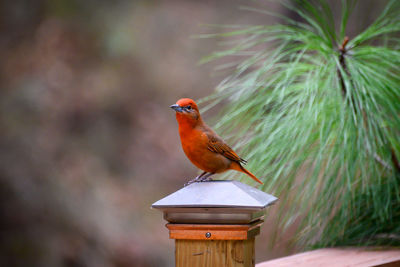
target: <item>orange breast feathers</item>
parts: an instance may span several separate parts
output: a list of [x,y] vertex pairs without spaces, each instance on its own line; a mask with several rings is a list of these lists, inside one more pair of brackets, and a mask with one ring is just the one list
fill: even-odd
[[184,98],[177,101],[178,102],[170,107],[176,111],[176,117],[179,127],[179,131],[182,147],[186,155],[193,164],[204,172],[193,180],[191,182],[205,181],[209,179],[212,174],[224,172],[228,170],[235,170],[246,174],[259,183],[262,184],[260,180],[241,165],[246,163],[246,161],[238,156],[210,127],[205,124],[201,117],[196,103],[192,99]]

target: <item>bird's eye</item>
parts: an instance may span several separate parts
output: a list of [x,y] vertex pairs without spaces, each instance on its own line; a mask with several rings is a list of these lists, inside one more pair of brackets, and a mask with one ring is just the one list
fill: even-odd
[[190,105],[186,107],[187,110],[191,110],[192,108]]

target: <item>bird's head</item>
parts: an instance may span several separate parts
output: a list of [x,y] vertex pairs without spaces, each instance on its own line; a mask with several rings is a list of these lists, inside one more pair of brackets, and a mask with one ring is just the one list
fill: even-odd
[[201,119],[200,114],[198,108],[196,104],[192,99],[186,98],[182,98],[177,101],[176,104],[171,105],[170,108],[174,109],[176,113],[176,117],[179,124],[184,123],[186,123],[194,125]]

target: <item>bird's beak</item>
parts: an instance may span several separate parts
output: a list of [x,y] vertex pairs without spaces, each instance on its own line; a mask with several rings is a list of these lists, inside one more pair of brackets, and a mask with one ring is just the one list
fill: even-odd
[[174,104],[169,107],[173,109],[177,112],[183,112],[183,108],[180,106],[176,104]]

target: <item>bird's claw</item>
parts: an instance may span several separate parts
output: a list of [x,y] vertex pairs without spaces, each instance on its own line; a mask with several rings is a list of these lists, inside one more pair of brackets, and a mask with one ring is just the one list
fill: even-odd
[[205,182],[212,181],[212,178],[211,177],[207,177],[204,179],[200,179],[197,181],[195,182]]
[[190,182],[186,182],[184,185],[184,187],[185,187],[193,183],[195,181],[188,181]]
[[184,184],[184,188],[185,187],[193,183],[198,182],[205,182],[212,181],[212,177],[211,179],[210,175],[208,176],[200,177],[198,176],[195,178],[191,180]]
[[195,182],[199,182],[199,178],[198,180],[199,177],[197,177],[185,183],[184,186],[185,187]]

